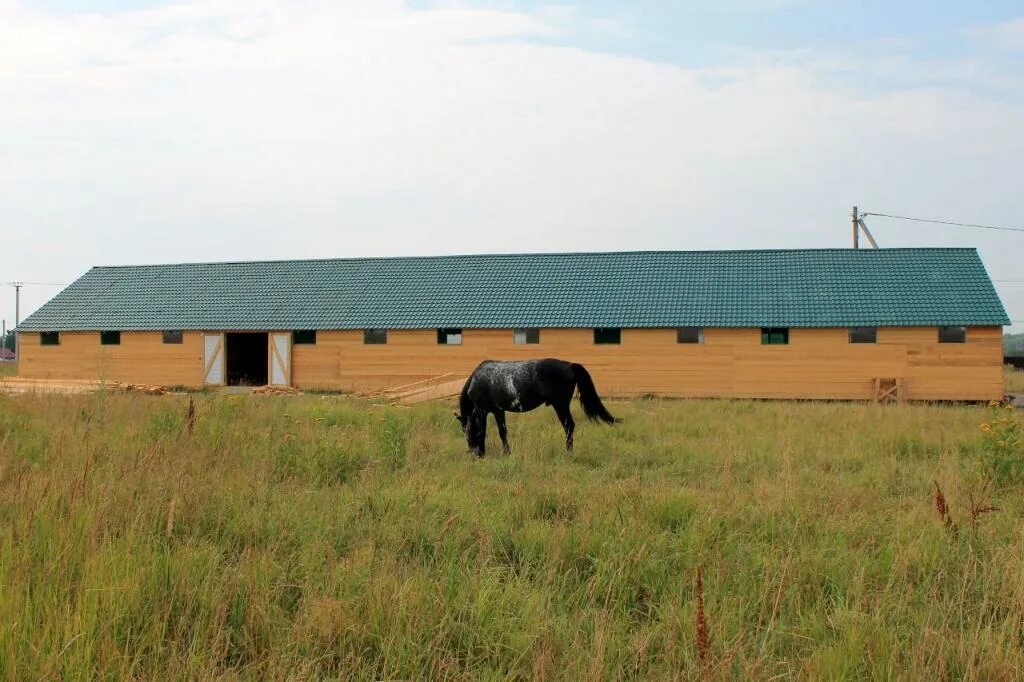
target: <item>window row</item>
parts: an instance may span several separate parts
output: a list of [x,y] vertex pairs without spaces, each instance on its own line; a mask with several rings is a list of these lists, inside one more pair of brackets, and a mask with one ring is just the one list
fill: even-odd
[[[99,334],[99,340],[101,345],[120,345],[121,341],[121,331],[101,331]],[[40,344],[44,346],[55,346],[60,344],[60,332],[40,332]],[[183,344],[183,332],[179,330],[162,332],[162,340],[164,344]]]
[[[852,344],[872,344],[877,342],[877,327],[850,327],[848,333],[848,341]],[[789,328],[761,328],[761,345],[787,345],[789,341]],[[963,326],[938,327],[938,343],[966,343],[967,329]],[[621,328],[593,328],[593,342],[599,345],[621,345]],[[676,331],[678,344],[704,344],[704,329],[700,327],[679,327]],[[515,328],[513,332],[513,342],[517,345],[540,344],[540,328]],[[462,345],[463,332],[462,328],[439,328],[437,332],[437,345]],[[367,345],[388,344],[388,329],[363,329],[363,342]],[[317,337],[316,330],[299,330],[293,332],[293,345],[315,345]],[[101,331],[100,336],[100,345],[121,345],[121,331]],[[183,331],[176,330],[162,332],[163,344],[183,344]],[[60,344],[60,332],[41,332],[40,337],[41,346],[53,346]]]
[[[463,328],[438,328],[436,337],[438,345],[461,345],[463,338]],[[540,343],[540,328],[515,328],[513,332],[513,342],[518,345]],[[377,345],[388,344],[388,330],[381,328],[363,329],[363,344],[368,345]],[[315,345],[317,341],[316,330],[300,330],[293,332],[293,345]]]
[[[877,342],[877,327],[851,327],[848,331],[848,341],[852,344],[873,344]],[[790,328],[761,328],[761,345],[788,345]],[[947,326],[938,328],[938,343],[966,343],[966,326]],[[614,345],[621,344],[621,328],[593,328],[593,342],[598,345]],[[678,344],[704,344],[704,327],[677,327],[676,331]],[[463,328],[438,328],[437,333],[437,345],[461,345],[463,338]],[[513,332],[513,340],[516,345],[533,344],[540,344],[540,328],[515,328]],[[362,331],[364,344],[387,344],[388,329],[367,329]],[[294,344],[316,344],[316,331],[295,331],[294,336]]]

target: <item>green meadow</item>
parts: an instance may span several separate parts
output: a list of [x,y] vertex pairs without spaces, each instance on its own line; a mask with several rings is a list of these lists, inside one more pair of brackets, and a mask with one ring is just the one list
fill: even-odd
[[995,445],[980,425],[1000,419],[997,439],[1019,427],[1020,413],[984,406],[732,401],[608,401],[620,426],[579,424],[576,451],[565,453],[561,431],[550,409],[508,417],[514,454],[502,456],[492,421],[488,457],[471,459],[449,407],[437,403],[404,410],[337,396],[268,397],[197,395],[191,434],[185,397],[95,396],[0,396],[0,679],[448,679],[457,680],[810,678],[1022,679],[1024,667],[1024,487],[1016,482],[987,483],[982,467]]

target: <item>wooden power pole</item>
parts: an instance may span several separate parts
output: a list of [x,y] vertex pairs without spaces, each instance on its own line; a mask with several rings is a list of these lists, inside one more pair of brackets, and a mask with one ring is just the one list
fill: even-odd
[[853,249],[859,249],[859,216],[858,207],[854,206],[852,211]]
[[23,285],[23,282],[13,282],[12,285],[15,290],[15,345],[14,350],[16,363],[20,361],[20,345],[17,331],[17,327],[20,323],[20,290]]

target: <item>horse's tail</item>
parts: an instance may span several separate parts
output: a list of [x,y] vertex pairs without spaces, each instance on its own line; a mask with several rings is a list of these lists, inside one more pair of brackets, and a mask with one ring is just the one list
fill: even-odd
[[590,374],[581,364],[571,363],[571,368],[573,372],[579,392],[579,398],[586,416],[592,421],[601,420],[609,424],[613,424],[619,421],[610,414],[602,403]]

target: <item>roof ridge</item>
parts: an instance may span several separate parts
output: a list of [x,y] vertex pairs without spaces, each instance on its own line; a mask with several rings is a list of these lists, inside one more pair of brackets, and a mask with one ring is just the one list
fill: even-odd
[[395,256],[363,256],[345,257],[210,261],[188,261],[164,263],[150,263],[92,266],[91,270],[189,266],[312,263],[401,261],[473,258],[501,258],[587,256],[707,254],[752,254],[822,253],[826,252],[876,254],[891,252],[952,251],[977,252],[976,247],[898,247],[879,249],[856,249],[849,247],[821,247],[816,248],[768,249],[722,249],[666,250],[570,251],[543,252],[475,253]]

